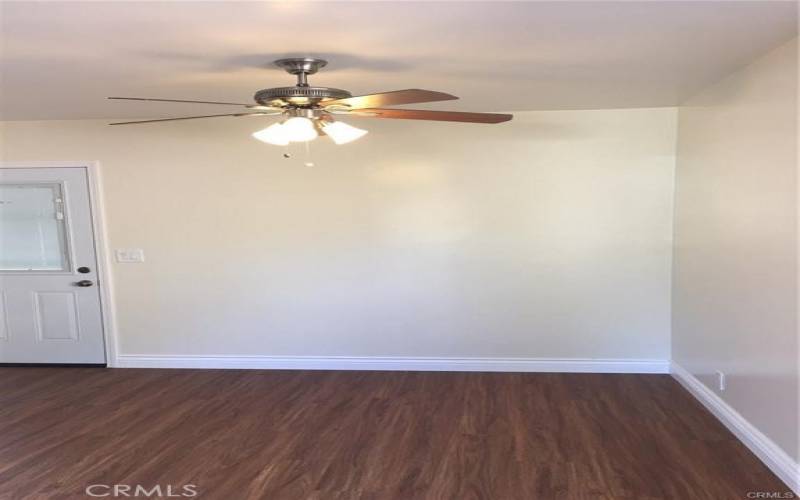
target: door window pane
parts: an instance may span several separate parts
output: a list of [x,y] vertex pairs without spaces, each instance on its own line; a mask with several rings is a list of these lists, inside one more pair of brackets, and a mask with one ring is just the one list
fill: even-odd
[[60,184],[0,184],[0,271],[23,271],[64,270],[68,268],[68,262],[66,246],[63,196]]

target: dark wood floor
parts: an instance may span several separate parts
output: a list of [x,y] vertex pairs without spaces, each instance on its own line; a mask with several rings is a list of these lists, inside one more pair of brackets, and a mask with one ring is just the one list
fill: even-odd
[[255,499],[375,500],[562,499],[744,499],[749,491],[787,492],[787,488],[668,375],[634,375],[164,370],[113,370],[82,368],[0,368],[0,499],[54,499],[87,498],[83,489],[92,484],[121,484],[180,488],[189,484],[197,485],[198,498],[232,500]]

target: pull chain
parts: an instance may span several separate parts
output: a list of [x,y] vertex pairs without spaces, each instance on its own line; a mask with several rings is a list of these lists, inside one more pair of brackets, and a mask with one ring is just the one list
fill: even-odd
[[305,147],[305,159],[304,166],[309,167],[313,167],[315,162],[311,161],[310,145],[310,141],[307,141],[304,143]]

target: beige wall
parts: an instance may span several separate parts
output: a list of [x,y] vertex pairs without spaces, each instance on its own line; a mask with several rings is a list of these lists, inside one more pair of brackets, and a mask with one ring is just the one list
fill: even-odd
[[[797,57],[795,41],[781,47],[701,93],[680,107],[676,201],[672,348],[674,360],[697,377],[793,457],[800,458],[798,444],[797,243]],[[727,373],[727,390],[719,392],[714,371]]]
[[252,141],[248,134],[264,126],[260,119],[227,119],[112,128],[95,121],[6,122],[2,131],[4,160],[100,160],[111,248],[144,248],[146,263],[113,265],[121,352],[127,354],[220,354],[669,359],[671,234],[676,109],[649,109],[519,113],[512,123],[494,126],[367,120],[356,123],[372,131],[364,140],[341,147],[312,143],[315,168],[281,158],[282,149]]

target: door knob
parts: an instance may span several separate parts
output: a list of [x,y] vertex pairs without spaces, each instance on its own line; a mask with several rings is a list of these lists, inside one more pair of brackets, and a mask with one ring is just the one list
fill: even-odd
[[74,285],[80,287],[91,287],[94,283],[90,280],[81,280],[76,282],[75,281]]

